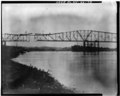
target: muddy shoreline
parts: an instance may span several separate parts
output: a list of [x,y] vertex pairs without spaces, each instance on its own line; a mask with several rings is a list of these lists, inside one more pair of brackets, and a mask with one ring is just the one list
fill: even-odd
[[18,47],[10,47],[2,46],[2,63],[1,61],[2,67],[2,93],[5,94],[35,94],[56,93],[75,93],[75,90],[71,89],[69,89],[65,87],[52,77],[49,73],[39,69],[39,71],[36,67],[24,65],[13,61],[11,59],[16,57],[20,55],[21,54],[25,54],[23,53],[28,52],[24,49],[26,48]]

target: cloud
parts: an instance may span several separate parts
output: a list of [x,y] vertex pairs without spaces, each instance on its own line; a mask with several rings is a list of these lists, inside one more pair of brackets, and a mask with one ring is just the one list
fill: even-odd
[[[3,23],[4,21],[3,28],[4,32],[13,32],[18,31],[23,33],[22,31],[28,30],[32,32],[42,32],[40,31],[49,32],[53,32],[68,31],[82,29],[92,29],[110,31],[114,31],[115,29],[115,22],[117,21],[114,21],[116,16],[115,4],[108,3],[94,4],[88,4],[79,3],[75,4],[3,4]],[[114,26],[114,28],[112,27],[109,26]],[[108,22],[110,23],[105,23]],[[104,19],[105,18],[107,19]]]

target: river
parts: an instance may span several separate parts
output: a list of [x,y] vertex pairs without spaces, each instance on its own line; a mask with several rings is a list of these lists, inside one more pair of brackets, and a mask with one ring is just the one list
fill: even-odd
[[32,51],[34,52],[29,52],[19,56],[18,57],[13,59],[13,60],[26,65],[31,65],[43,70],[47,71],[56,79],[62,84],[67,87],[70,88],[74,88],[76,89],[78,93],[101,93],[109,95],[116,94],[117,89],[116,85],[117,75],[116,77],[117,67],[116,69],[117,62],[117,58],[116,54],[117,54],[115,51],[111,52],[100,52],[96,54],[90,53],[84,54],[83,52],[79,52],[61,51],[56,51],[58,52],[52,51],[44,51],[40,52],[36,51],[37,52]]

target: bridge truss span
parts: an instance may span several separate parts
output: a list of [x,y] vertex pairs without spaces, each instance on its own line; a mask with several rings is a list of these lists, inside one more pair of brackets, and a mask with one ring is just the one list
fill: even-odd
[[35,34],[34,36],[34,40],[37,41],[55,41],[60,42],[58,41],[63,42],[79,42],[88,41],[92,42],[96,41],[103,42],[116,42],[116,38],[117,38],[115,33],[104,32],[100,31],[86,30],[76,30],[78,31],[63,32],[59,33],[47,34]]
[[86,41],[91,42],[97,41],[102,42],[111,42],[116,43],[117,39],[116,33],[105,32],[101,31],[89,30],[78,30],[74,31],[65,32],[55,33],[43,34],[37,33],[33,33],[17,34],[10,34],[6,33],[2,35],[2,41],[9,42],[30,42],[32,39],[32,37],[35,42],[40,41],[46,41],[61,42],[82,42]]

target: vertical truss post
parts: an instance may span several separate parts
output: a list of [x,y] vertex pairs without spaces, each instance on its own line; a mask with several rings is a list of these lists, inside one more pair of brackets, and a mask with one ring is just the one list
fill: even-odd
[[104,33],[105,37],[104,35],[104,41],[106,41],[106,37],[107,37],[106,33]]
[[64,33],[62,33],[62,38],[64,42]]
[[98,33],[98,42],[99,40],[99,31]]
[[70,33],[70,41],[71,39],[71,31]]
[[55,32],[55,41],[57,41],[57,37]]

